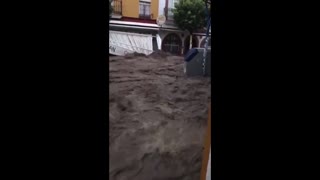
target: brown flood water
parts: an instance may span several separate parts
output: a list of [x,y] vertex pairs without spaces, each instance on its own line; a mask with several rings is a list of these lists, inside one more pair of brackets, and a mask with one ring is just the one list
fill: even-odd
[[109,180],[200,180],[201,163],[203,146],[208,114],[208,104],[210,100],[210,78],[200,77],[186,77],[183,73],[183,58],[159,53],[155,53],[150,56],[133,55],[125,57],[110,56],[109,93]]

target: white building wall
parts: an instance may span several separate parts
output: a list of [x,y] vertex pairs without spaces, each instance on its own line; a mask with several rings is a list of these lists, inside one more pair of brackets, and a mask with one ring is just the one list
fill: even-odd
[[[166,0],[159,0],[159,12],[158,10],[159,14],[160,15],[165,15],[164,8],[165,8]],[[176,3],[180,1],[178,0],[168,0],[168,8],[174,8],[174,3]]]
[[159,0],[159,8],[158,13],[159,11],[159,17],[161,15],[165,15],[164,10],[166,2],[166,0]]

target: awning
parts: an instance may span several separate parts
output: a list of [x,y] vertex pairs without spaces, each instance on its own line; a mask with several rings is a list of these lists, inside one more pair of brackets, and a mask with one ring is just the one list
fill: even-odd
[[153,51],[152,35],[150,34],[144,34],[132,33],[116,31],[109,31],[109,53],[114,55],[123,56],[129,53],[135,53],[133,52],[142,53],[148,55],[152,53]]
[[157,29],[158,31],[159,27],[157,24],[147,23],[131,22],[127,21],[111,20],[110,20],[109,24],[110,26],[114,26],[118,25],[119,26],[128,26],[137,27],[150,28]]

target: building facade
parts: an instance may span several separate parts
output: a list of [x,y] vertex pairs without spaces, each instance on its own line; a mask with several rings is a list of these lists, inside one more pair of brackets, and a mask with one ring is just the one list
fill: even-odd
[[[172,10],[174,9],[174,4],[180,0],[113,0],[112,4],[113,8],[113,13],[109,24],[110,32],[110,44],[117,44],[115,45],[124,47],[124,43],[120,45],[119,41],[126,42],[126,48],[131,44],[131,46],[140,46],[135,49],[130,50],[144,53],[144,52],[148,51],[150,52],[158,49],[178,55],[186,53],[189,47],[189,36],[188,32],[178,29],[174,23]],[[205,33],[193,33],[193,47],[202,47],[204,44]],[[162,15],[166,17],[166,23],[160,27],[156,21],[159,15]],[[141,48],[139,47],[146,43],[150,45]],[[135,40],[144,42],[137,42],[132,44]],[[128,37],[124,38],[126,32]],[[134,38],[134,36],[138,36],[141,38]],[[108,51],[110,52],[110,46]],[[111,47],[113,49],[116,47]]]
[[155,50],[159,49],[157,45],[157,41],[156,37],[158,33],[159,28],[156,22],[159,12],[158,13],[159,0],[113,0],[112,3],[113,9],[113,13],[111,19],[109,23],[109,53],[117,55],[136,52],[140,53],[149,54]]
[[[190,35],[188,32],[180,30],[179,29],[174,23],[173,16],[173,10],[175,7],[175,3],[179,3],[179,0],[162,0],[159,4],[159,16],[163,14],[166,18],[166,23],[159,29],[162,29],[159,34],[160,34],[162,41],[162,49],[165,51],[169,51],[166,49],[169,49],[174,52],[177,53],[185,54],[189,49]],[[193,47],[204,47],[205,39],[205,35],[204,31],[202,32],[197,32],[193,33],[192,46]],[[211,48],[211,40],[209,37],[209,45]],[[174,47],[176,48],[172,48],[172,46]]]
[[147,23],[156,23],[156,20],[158,16],[158,12],[159,0],[114,0],[112,1],[113,11],[114,9],[112,19],[118,19],[124,21],[136,22]]

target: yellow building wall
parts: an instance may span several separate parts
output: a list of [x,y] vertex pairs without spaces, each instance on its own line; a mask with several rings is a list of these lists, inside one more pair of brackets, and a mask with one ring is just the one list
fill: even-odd
[[[122,0],[122,15],[126,17],[137,18],[139,18],[139,0]],[[151,19],[157,19],[158,15],[159,0],[151,0],[151,12],[152,16]]]
[[151,11],[152,15],[151,19],[155,20],[156,18],[157,20],[158,14],[159,4],[159,0],[151,0]]
[[139,0],[122,0],[122,15],[126,17],[139,18]]

